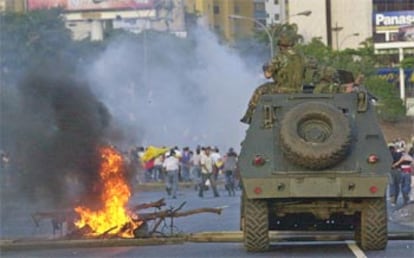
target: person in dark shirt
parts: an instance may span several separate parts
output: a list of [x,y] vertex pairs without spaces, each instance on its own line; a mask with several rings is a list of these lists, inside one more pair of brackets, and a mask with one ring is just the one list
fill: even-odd
[[225,187],[228,192],[229,196],[235,196],[235,182],[234,177],[236,172],[237,166],[238,156],[236,152],[235,152],[233,148],[230,148],[224,159],[223,172],[224,170],[225,176]]
[[[401,171],[396,167],[392,167],[390,172],[389,189],[390,201],[392,206],[395,206],[396,202],[397,202],[400,191]],[[393,162],[393,164],[397,162],[402,157],[402,153],[397,151],[395,146],[389,146],[389,149],[392,156]]]
[[401,155],[400,159],[393,163],[392,168],[397,168],[400,172],[400,183],[401,187],[400,188],[403,198],[404,205],[408,204],[409,200],[409,196],[411,189],[411,177],[413,160],[414,160],[412,156],[405,152],[405,150],[401,150]]

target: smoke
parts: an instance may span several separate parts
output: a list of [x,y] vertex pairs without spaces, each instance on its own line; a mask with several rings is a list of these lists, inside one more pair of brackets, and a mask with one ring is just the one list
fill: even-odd
[[[56,206],[66,206],[80,196],[96,196],[94,185],[98,176],[99,157],[97,153],[99,145],[104,143],[105,134],[110,124],[110,114],[104,105],[96,99],[86,82],[77,80],[69,76],[67,71],[56,64],[46,64],[44,66],[31,70],[17,87],[18,93],[18,99],[13,99],[14,109],[11,105],[7,105],[6,125],[14,152],[12,156],[13,167],[16,179],[19,179],[20,193],[35,200],[40,197],[51,201]],[[12,99],[5,100],[10,103]]]
[[194,148],[198,145],[218,145],[222,150],[232,147],[238,149],[244,136],[245,126],[239,122],[246,108],[250,96],[260,79],[258,71],[259,65],[253,64],[249,67],[234,50],[219,43],[217,37],[207,30],[199,27],[190,34],[194,37],[190,40],[172,41],[160,36],[148,34],[144,41],[114,41],[100,57],[86,71],[86,76],[93,86],[93,90],[108,107],[114,119],[125,128],[129,128],[129,147],[135,144],[139,145],[174,146]]
[[114,39],[92,63],[77,67],[76,77],[67,68],[71,65],[51,63],[29,71],[15,88],[2,91],[2,143],[11,154],[11,163],[19,181],[19,192],[36,200],[50,200],[54,208],[72,205],[81,196],[96,196],[99,159],[96,148],[101,144],[112,144],[125,151],[138,145],[175,146],[193,148],[198,145],[216,145],[223,151],[231,147],[238,149],[247,127],[239,122],[246,108],[251,94],[256,86],[260,84],[259,64],[247,64],[232,48],[220,44],[218,39],[208,30],[198,27],[192,34],[192,39],[171,40],[171,36],[149,33],[140,41],[122,38]]

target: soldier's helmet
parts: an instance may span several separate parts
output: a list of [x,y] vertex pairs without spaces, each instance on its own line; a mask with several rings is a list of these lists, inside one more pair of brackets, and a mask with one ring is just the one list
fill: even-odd
[[295,43],[293,39],[286,34],[282,34],[284,35],[280,35],[278,40],[277,43],[278,46],[293,46]]
[[290,47],[295,45],[301,37],[301,36],[297,34],[297,25],[295,24],[283,24],[277,29],[278,31],[278,36],[277,45],[280,46],[286,46]]
[[318,61],[315,57],[311,56],[307,56],[305,62],[306,60],[306,67],[312,69],[317,69],[318,67]]
[[331,82],[338,82],[338,73],[336,69],[332,67],[326,66],[321,69],[321,79]]

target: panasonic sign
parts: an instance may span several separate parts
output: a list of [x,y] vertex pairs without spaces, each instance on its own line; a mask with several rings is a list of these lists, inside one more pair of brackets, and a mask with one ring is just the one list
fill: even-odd
[[398,27],[406,25],[412,25],[414,22],[414,11],[399,11],[397,12],[388,12],[376,13],[374,14],[375,24],[376,27],[390,27],[390,26],[394,27],[394,26]]

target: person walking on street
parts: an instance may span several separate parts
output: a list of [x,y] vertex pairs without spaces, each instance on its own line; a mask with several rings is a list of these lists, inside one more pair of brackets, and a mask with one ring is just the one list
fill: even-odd
[[191,178],[195,184],[195,189],[197,190],[201,180],[201,170],[200,163],[201,151],[201,147],[197,146],[195,153],[191,156],[190,164],[191,162]]
[[184,147],[183,150],[181,160],[181,171],[182,181],[185,182],[190,182],[190,176],[191,162],[190,164],[191,157],[191,153],[189,149],[189,147]]
[[179,174],[179,159],[175,156],[175,152],[172,148],[169,153],[166,154],[166,158],[163,163],[163,167],[166,172],[166,190],[168,195],[171,196],[172,194],[172,198],[175,199],[177,195],[178,186]]
[[225,157],[224,161],[223,170],[225,174],[225,187],[229,194],[229,196],[235,196],[235,182],[234,178],[237,167],[237,155],[233,148],[230,148],[228,152]]
[[[392,166],[390,173],[389,188],[390,201],[392,206],[395,206],[397,202],[400,191],[401,172],[400,171],[397,167]],[[388,147],[392,156],[393,162],[394,165],[401,158],[402,154],[401,152],[397,152],[396,147],[392,145]]]
[[213,161],[213,173],[214,179],[217,183],[218,177],[219,173],[220,175],[220,170],[222,166],[222,158],[219,151],[218,147],[213,147],[215,148],[211,150],[211,155],[210,155]]
[[163,181],[164,177],[162,169],[163,159],[163,155],[158,155],[154,160],[153,177],[154,181]]
[[211,149],[210,147],[206,147],[204,153],[205,154],[202,154],[200,158],[201,174],[202,179],[199,186],[199,196],[203,198],[204,187],[207,180],[209,180],[214,194],[214,197],[219,197],[219,195],[216,186],[216,182],[213,175],[213,164],[214,162],[211,156],[210,151],[211,153]]
[[404,151],[403,149],[401,158],[391,166],[394,168],[398,168],[401,172],[401,193],[402,191],[404,205],[408,204],[409,200],[409,194],[411,190],[411,178],[413,159],[410,155]]

